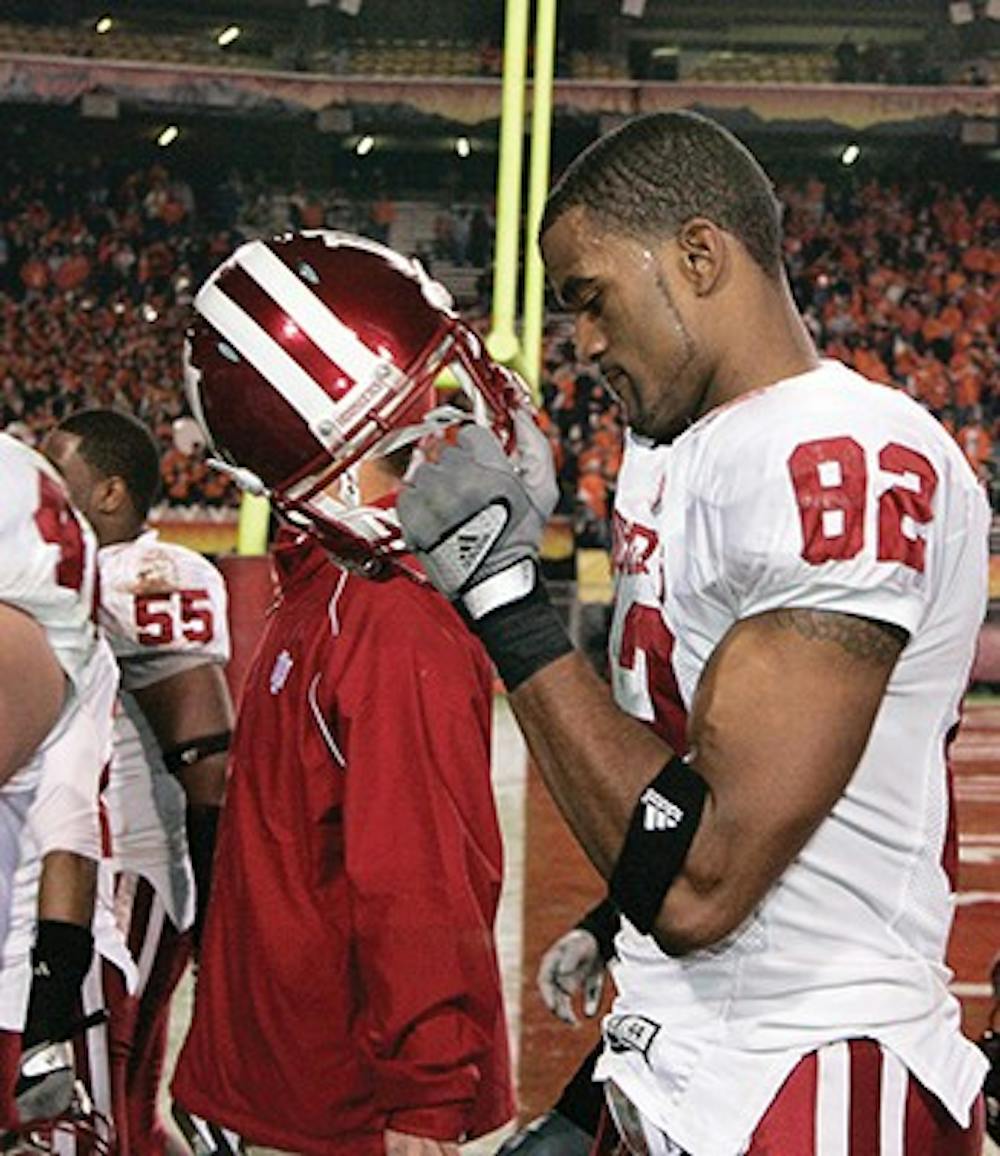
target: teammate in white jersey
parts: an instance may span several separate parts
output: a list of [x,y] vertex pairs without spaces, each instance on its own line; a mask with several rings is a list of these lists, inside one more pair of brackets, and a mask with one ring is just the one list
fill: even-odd
[[0,473],[5,491],[0,510],[0,769],[3,831],[0,847],[0,939],[5,935],[11,880],[17,863],[18,833],[37,784],[38,761],[32,758],[46,736],[53,737],[57,721],[64,726],[78,698],[74,690],[95,650],[97,630],[92,620],[95,569],[93,535],[71,510],[61,480],[40,455],[8,435],[0,433]]
[[160,481],[158,451],[147,430],[131,416],[112,410],[88,410],[69,416],[46,440],[45,451],[63,472],[74,501],[93,524],[99,540],[100,616],[122,671],[122,692],[116,717],[111,771],[104,796],[109,818],[111,856],[105,864],[117,922],[138,968],[138,989],[126,994],[123,970],[104,966],[90,999],[110,1006],[110,1073],[97,1077],[92,1090],[99,1107],[111,1100],[119,1146],[136,1156],[164,1152],[167,1138],[157,1118],[156,1101],[166,1046],[170,998],[189,957],[193,927],[205,908],[231,721],[231,706],[224,676],[230,646],[224,581],[215,567],[194,551],[161,541],[143,523]]
[[[68,1044],[58,1044],[72,1031],[77,998],[92,952],[89,922],[92,877],[85,871],[82,885],[62,861],[62,848],[82,842],[91,853],[98,854],[97,783],[110,748],[111,706],[117,685],[117,671],[109,650],[98,639],[94,616],[94,542],[92,532],[72,511],[61,479],[41,456],[6,435],[0,435],[0,473],[6,490],[0,518],[0,618],[2,625],[0,696],[3,701],[3,785],[0,789],[0,858],[0,938],[6,955],[14,883],[23,898],[21,917],[20,1015],[13,1027],[20,1029],[31,990],[31,1032],[25,1035],[23,1068],[20,1034],[5,1037],[0,1052],[0,1119],[4,1128],[66,1107],[72,1094]],[[31,754],[31,739],[47,724],[48,733]],[[38,894],[43,857],[47,873]],[[32,982],[29,954],[36,968]]]
[[570,166],[550,196],[541,227],[542,249],[554,289],[575,318],[578,352],[599,363],[636,436],[619,480],[616,615],[611,639],[615,700],[566,640],[537,576],[537,541],[552,500],[552,471],[543,437],[523,436],[513,460],[484,432],[468,428],[416,472],[398,507],[405,533],[436,584],[458,599],[495,660],[549,789],[625,916],[614,974],[619,995],[605,1026],[606,1049],[597,1069],[627,1147],[661,1156],[979,1156],[985,1059],[962,1035],[943,960],[953,901],[947,867],[955,863],[945,749],[956,723],[986,600],[988,504],[956,446],[932,418],[910,399],[819,358],[792,300],[781,262],[780,208],[760,165],[727,131],[694,113],[639,117],[598,141]]

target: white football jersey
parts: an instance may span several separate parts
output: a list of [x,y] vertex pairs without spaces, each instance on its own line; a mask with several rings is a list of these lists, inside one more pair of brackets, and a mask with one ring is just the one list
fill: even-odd
[[845,792],[804,848],[742,927],[713,948],[672,959],[624,920],[615,972],[619,995],[607,1021],[598,1077],[612,1078],[668,1137],[696,1156],[735,1156],[745,1150],[759,1119],[798,1059],[826,1042],[852,1036],[881,1040],[963,1125],[982,1086],[984,1060],[959,1031],[959,1011],[943,961],[952,915],[952,890],[943,865],[948,829],[946,742],[957,722],[986,601],[989,506],[963,455],[938,423],[904,394],[869,382],[837,363],[824,361],[819,369],[748,395],[707,415],[665,448],[630,440],[616,495],[616,602],[610,644],[615,697],[624,710],[651,723],[683,751],[683,721],[706,663],[734,622],[780,607],[810,607],[895,623],[910,634],[889,684],[866,750]]
[[96,546],[92,530],[69,506],[61,478],[41,455],[5,433],[0,433],[0,475],[5,493],[0,508],[0,599],[30,615],[44,630],[55,655],[72,682],[58,722],[29,762],[0,787],[0,942],[6,934],[13,882],[19,858],[21,833],[38,784],[46,750],[61,740],[79,705],[79,688],[97,648],[98,632],[93,620]]
[[210,663],[227,663],[230,654],[225,584],[219,571],[201,555],[178,545],[160,542],[155,531],[147,531],[135,540],[106,546],[99,551],[101,602],[100,617],[121,667],[122,692],[115,722],[114,750],[109,784],[104,796],[111,822],[112,871],[132,871],[148,879],[163,900],[173,924],[181,930],[190,925],[194,911],[193,879],[187,852],[184,793],[176,778],[165,770],[158,744],[131,692],[147,687],[184,670]]
[[[117,665],[107,641],[100,639],[90,662],[83,670],[67,721],[45,740],[37,755],[38,780],[19,839],[19,860],[14,878],[9,920],[0,956],[0,1029],[20,1031],[26,1014],[31,979],[30,954],[37,918],[38,888],[44,856],[57,849],[100,861],[105,849],[100,801],[101,780],[111,758],[114,711],[119,682]],[[106,936],[98,935],[95,926],[95,940],[99,953],[115,961],[127,951],[122,937],[109,947]]]

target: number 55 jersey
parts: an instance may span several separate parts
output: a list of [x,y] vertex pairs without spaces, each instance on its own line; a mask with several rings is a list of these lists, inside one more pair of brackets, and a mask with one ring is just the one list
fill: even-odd
[[111,822],[112,865],[115,870],[132,872],[147,879],[165,904],[167,914],[178,931],[188,928],[194,917],[194,892],[185,831],[185,798],[180,784],[164,768],[158,743],[132,693],[199,665],[228,662],[229,642],[226,593],[222,576],[206,558],[184,547],[159,541],[156,531],[146,531],[134,540],[101,547],[98,553],[101,596],[100,617],[121,668],[122,690],[115,728],[112,769],[104,796]]
[[[738,399],[707,414],[665,448],[630,442],[618,483],[615,535],[616,601],[609,646],[615,698],[624,709],[654,726],[678,751],[686,748],[685,717],[708,659],[734,622],[780,608],[809,608],[894,623],[909,635],[885,694],[864,754],[847,788],[790,866],[742,926],[712,948],[673,959],[626,922],[618,938],[617,999],[597,1077],[614,1079],[652,1121],[697,1156],[729,1156],[742,1150],[767,1106],[800,1058],[834,1039],[869,1037],[882,1042],[963,1126],[984,1078],[979,1051],[962,1037],[944,958],[951,921],[956,853],[945,749],[958,720],[986,600],[988,504],[962,453],[938,423],[905,394],[867,381],[838,363],[824,362],[815,370]],[[788,710],[809,710],[790,690]]]

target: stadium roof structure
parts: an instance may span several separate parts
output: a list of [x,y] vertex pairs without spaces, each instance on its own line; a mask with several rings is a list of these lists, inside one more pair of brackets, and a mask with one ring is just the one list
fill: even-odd
[[[29,118],[43,109],[120,122],[154,135],[168,117],[189,128],[182,141],[212,134],[211,122],[239,123],[248,135],[256,121],[266,133],[280,123],[301,150],[353,150],[362,135],[378,136],[381,152],[447,152],[460,134],[472,141],[469,169],[495,152],[501,99],[499,71],[503,0],[255,0],[252,6],[228,0],[6,0],[0,22],[0,101]],[[745,136],[836,149],[849,137],[871,143],[898,140],[950,140],[995,159],[1000,90],[987,71],[969,76],[967,49],[985,66],[996,62],[988,42],[1000,23],[987,17],[986,0],[970,0],[973,31],[953,25],[941,0],[689,0],[560,0],[555,104],[556,147],[572,152],[596,133],[631,113],[690,107],[709,112]],[[836,83],[837,54],[846,44],[886,63],[886,73],[859,83]],[[242,34],[220,47],[218,34],[233,22]],[[904,77],[891,70],[903,61],[928,71]],[[271,150],[278,159],[284,142],[271,137]],[[102,14],[111,24],[103,35],[96,27]]]

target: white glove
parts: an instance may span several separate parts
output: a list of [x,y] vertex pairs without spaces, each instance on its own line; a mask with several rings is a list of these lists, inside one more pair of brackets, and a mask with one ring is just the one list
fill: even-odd
[[407,544],[416,553],[434,586],[452,600],[461,597],[473,619],[524,596],[533,588],[541,534],[559,496],[549,441],[534,421],[530,407],[524,404],[512,412],[516,449],[509,457],[498,440],[487,428],[469,423],[460,428],[454,443],[445,445],[439,456],[420,465],[398,497],[397,510]]
[[537,984],[543,1000],[551,1012],[566,1023],[575,1026],[579,1023],[572,1004],[576,993],[582,991],[582,1012],[588,1019],[596,1014],[601,1002],[606,972],[596,937],[590,932],[581,928],[574,928],[565,934],[550,947],[541,960],[537,977]]

